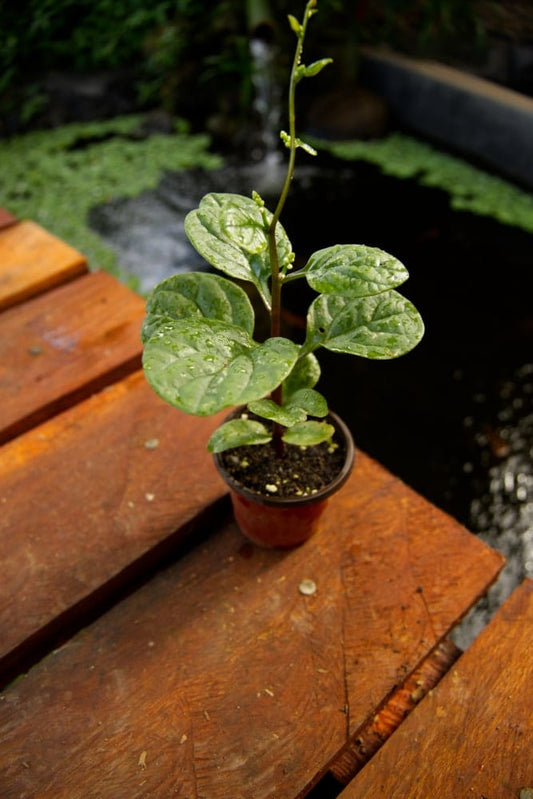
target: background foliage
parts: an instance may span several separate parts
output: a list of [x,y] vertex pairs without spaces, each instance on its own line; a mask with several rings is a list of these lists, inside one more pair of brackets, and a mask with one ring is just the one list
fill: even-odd
[[[20,217],[30,217],[86,254],[93,263],[112,269],[116,259],[87,225],[87,210],[115,196],[132,196],[156,184],[163,169],[217,166],[221,161],[209,153],[207,137],[186,135],[183,128],[144,139],[140,136],[137,116],[1,139],[5,135],[47,126],[46,76],[55,70],[78,73],[106,70],[123,72],[134,97],[135,109],[161,107],[192,121],[192,130],[205,131],[207,116],[221,114],[238,126],[249,114],[253,93],[249,40],[254,18],[266,21],[261,34],[277,43],[279,71],[287,72],[286,53],[292,52],[293,35],[285,21],[287,13],[299,12],[299,0],[270,0],[264,12],[264,0],[222,0],[208,5],[200,0],[25,0],[0,0],[0,203]],[[306,50],[306,61],[332,53],[336,62],[319,78],[334,84],[356,78],[358,44],[390,41],[394,46],[423,53],[444,39],[480,36],[479,1],[469,0],[320,0],[320,23],[310,26]],[[465,163],[395,133],[383,140],[332,145],[331,150],[340,158],[369,160],[398,177],[411,177],[449,191],[454,206],[494,217],[533,232],[532,196]]]
[[[250,27],[266,0],[220,0],[208,4],[200,0],[59,0],[0,0],[0,135],[19,132],[31,125],[45,124],[48,99],[45,79],[50,72],[64,71],[69,73],[120,70],[138,108],[161,106],[205,127],[206,115],[220,113],[244,117],[249,111],[252,97],[251,64],[249,48]],[[320,0],[320,25],[311,26],[307,47],[311,57],[334,54],[336,66],[326,74],[330,83],[346,77],[352,79],[357,68],[357,44],[390,41],[394,46],[423,52],[443,39],[454,40],[462,36],[472,43],[472,34],[480,29],[470,0]],[[300,13],[300,3],[293,0],[269,0],[264,16],[277,43],[280,66],[292,48],[292,34],[285,22],[287,13]]]
[[[161,104],[174,107],[180,103],[185,109],[192,99],[198,104],[208,97],[213,98],[230,76],[246,76],[246,65],[242,63],[242,39],[245,29],[242,4],[221,0],[208,6],[200,0],[157,0],[149,4],[143,0],[25,0],[15,5],[9,0],[5,0],[0,7],[0,29],[2,40],[0,51],[0,93],[4,131],[15,124],[24,126],[30,118],[39,119],[47,107],[43,79],[49,71],[89,72],[97,70],[127,70],[139,105]],[[196,90],[191,93],[191,80],[194,76]]]

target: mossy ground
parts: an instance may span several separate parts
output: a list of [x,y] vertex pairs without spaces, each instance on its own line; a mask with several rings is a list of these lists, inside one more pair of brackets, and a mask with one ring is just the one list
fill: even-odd
[[520,228],[533,234],[533,194],[520,188],[497,176],[490,174],[460,158],[444,153],[426,143],[400,133],[394,133],[382,139],[368,141],[320,142],[319,147],[326,149],[334,156],[349,161],[363,160],[375,164],[387,175],[403,179],[413,178],[422,185],[442,189],[449,194],[451,207],[458,211],[466,211],[493,218],[502,223]]
[[[105,122],[68,125],[54,130],[35,132],[0,142],[0,204],[20,219],[31,219],[84,254],[92,268],[102,268],[119,274],[116,255],[88,225],[88,213],[90,208],[118,197],[131,197],[156,186],[164,170],[183,170],[193,167],[214,168],[221,165],[223,160],[209,151],[210,138],[204,135],[189,135],[182,124],[177,123],[175,133],[142,136],[140,132],[142,119],[138,116],[128,116]],[[126,281],[127,276],[118,274]]]
[[[40,131],[0,141],[0,204],[18,217],[31,219],[84,254],[92,268],[106,268],[134,286],[134,279],[120,272],[116,254],[88,224],[88,215],[91,208],[118,197],[133,197],[156,186],[164,171],[177,171],[197,167],[212,169],[222,166],[222,158],[209,150],[210,142],[208,135],[188,135],[185,122],[176,122],[175,133],[141,136],[142,117],[136,115],[100,122],[67,125],[54,130]],[[496,176],[487,173],[458,158],[445,154],[426,144],[399,133],[394,133],[380,140],[330,143],[320,142],[320,149],[327,150],[338,159],[367,161],[376,165],[386,174],[401,178],[413,178],[423,185],[438,187],[448,192],[452,208],[494,218],[503,223],[533,233],[533,195]]]

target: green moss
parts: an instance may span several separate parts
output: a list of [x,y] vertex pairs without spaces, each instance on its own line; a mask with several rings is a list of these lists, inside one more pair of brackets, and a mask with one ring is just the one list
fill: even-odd
[[[140,117],[132,116],[99,123],[69,125],[52,131],[43,131],[0,141],[0,204],[20,218],[29,218],[85,254],[91,268],[102,268],[119,275],[116,255],[87,224],[88,211],[93,207],[117,197],[133,196],[156,186],[164,170],[179,170],[197,167],[209,169],[221,166],[221,159],[209,152],[209,138],[204,135],[188,135],[181,122],[174,134],[153,136],[143,139],[138,137]],[[319,147],[345,160],[362,160],[376,164],[387,174],[400,178],[413,178],[424,184],[448,191],[452,208],[492,217],[501,222],[533,233],[533,195],[497,177],[490,175],[460,159],[447,155],[424,143],[400,134],[393,134],[379,141],[319,142]],[[127,281],[129,276],[118,275]]]
[[209,139],[203,135],[190,135],[179,130],[171,135],[153,135],[145,139],[134,136],[139,127],[139,117],[133,116],[100,123],[70,125],[51,131],[40,131],[0,142],[0,204],[21,219],[31,219],[84,254],[92,268],[102,268],[118,274],[116,255],[87,224],[88,212],[92,207],[118,197],[131,197],[156,186],[164,170],[180,170],[194,167],[215,168],[221,165],[221,159],[208,151]]
[[317,146],[344,160],[363,160],[379,166],[384,173],[400,178],[413,178],[423,185],[439,188],[449,193],[451,208],[494,218],[502,223],[518,227],[533,234],[533,195],[498,177],[489,174],[458,158],[446,154],[422,142],[401,134],[392,134],[383,139],[367,141],[331,142],[321,141]]

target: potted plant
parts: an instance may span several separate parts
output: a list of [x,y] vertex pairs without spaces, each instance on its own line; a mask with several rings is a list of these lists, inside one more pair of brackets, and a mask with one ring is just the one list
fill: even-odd
[[[395,257],[379,249],[362,245],[334,245],[314,253],[302,269],[292,270],[294,256],[288,236],[279,221],[294,173],[296,149],[315,152],[295,135],[295,89],[300,80],[317,75],[331,60],[323,59],[306,66],[300,62],[308,21],[316,11],[316,0],[308,0],[301,23],[290,14],[289,21],[297,40],[288,93],[289,131],[280,134],[289,151],[287,173],[276,209],[272,214],[255,191],[251,198],[229,193],[209,193],[186,218],[185,230],[194,247],[214,268],[229,277],[207,272],[179,274],[162,281],[151,293],[142,330],[144,371],[150,384],[163,399],[186,413],[202,416],[237,407],[211,437],[207,445],[230,488],[236,518],[243,532],[261,545],[287,547],[299,544],[313,533],[327,498],[342,485],[350,473],[354,457],[353,441],[344,423],[329,411],[325,397],[315,389],[321,371],[314,352],[320,348],[375,359],[393,359],[411,350],[423,336],[423,322],[416,308],[395,289],[409,277],[406,269]],[[281,335],[282,289],[286,283],[304,279],[317,294],[308,309],[305,339],[299,344]],[[269,315],[271,336],[261,342],[254,341],[254,310],[246,292],[232,278],[253,283]]]

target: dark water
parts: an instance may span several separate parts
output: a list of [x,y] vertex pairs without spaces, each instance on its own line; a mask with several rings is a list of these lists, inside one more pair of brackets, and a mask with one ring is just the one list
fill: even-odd
[[[302,265],[313,250],[337,243],[363,243],[390,251],[405,263],[412,277],[400,290],[418,306],[427,325],[424,340],[413,352],[394,362],[374,362],[320,351],[323,372],[321,386],[332,407],[348,421],[357,444],[426,497],[458,519],[509,559],[501,579],[457,633],[458,644],[466,646],[523,576],[533,576],[533,236],[488,219],[451,211],[446,193],[382,175],[376,168],[362,164],[346,166],[320,155],[320,168],[301,168],[282,218]],[[228,168],[215,173],[189,172],[166,175],[157,189],[134,200],[118,200],[93,210],[90,222],[118,252],[121,265],[138,276],[144,291],[169,274],[204,267],[183,234],[183,219],[207,191],[229,191],[248,194],[255,188],[273,208],[279,188],[280,168],[273,162],[236,170]],[[298,281],[286,287],[289,333],[298,335],[310,295]]]

